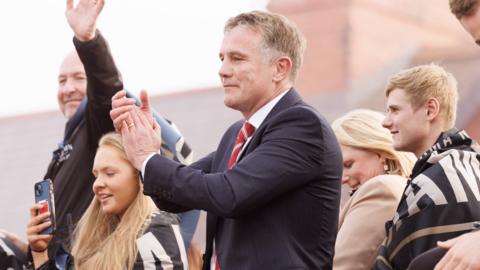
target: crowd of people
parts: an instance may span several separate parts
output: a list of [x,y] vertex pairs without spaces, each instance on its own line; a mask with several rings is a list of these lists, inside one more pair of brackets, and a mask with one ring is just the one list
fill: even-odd
[[[321,114],[302,100],[294,86],[303,58],[306,40],[296,26],[281,15],[260,11],[243,13],[229,19],[225,24],[223,41],[219,53],[221,64],[219,75],[223,87],[225,106],[240,112],[244,117],[227,128],[215,151],[191,164],[186,156],[190,154],[189,146],[170,147],[167,134],[179,132],[153,111],[147,91],[142,91],[138,100],[123,90],[123,83],[106,41],[95,25],[104,5],[104,0],[66,0],[66,18],[74,34],[75,51],[67,55],[60,68],[58,79],[58,104],[67,120],[63,139],[55,151],[44,178],[52,180],[55,206],[45,211],[42,203],[34,204],[30,210],[30,221],[26,226],[27,244],[8,231],[0,230],[0,269],[201,269],[205,270],[256,269],[480,269],[480,254],[476,251],[480,238],[480,145],[455,126],[458,95],[456,79],[441,66],[434,64],[421,65],[399,71],[385,83],[386,114],[366,109],[354,109],[330,124]],[[450,9],[480,46],[480,0],[450,0]],[[207,212],[204,253],[189,244],[198,219],[199,209]],[[340,210],[341,183],[353,190]],[[54,233],[44,231],[55,226]]]

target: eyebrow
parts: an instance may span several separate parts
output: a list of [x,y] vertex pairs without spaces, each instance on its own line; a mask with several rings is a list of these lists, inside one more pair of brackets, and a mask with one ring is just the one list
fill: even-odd
[[[86,77],[86,73],[79,71],[77,71],[70,74],[74,76],[82,76]],[[65,77],[67,77],[68,73],[69,75],[70,73],[66,72],[67,73],[62,73],[58,75],[58,77],[59,79]]]
[[351,159],[346,159],[348,160],[344,160],[342,163],[343,166],[351,165],[352,162],[353,164],[353,160]]
[[219,54],[220,59],[223,55],[224,58],[227,54],[229,57],[236,56],[241,56],[239,57],[247,58],[247,54],[243,53],[239,51],[232,51],[224,53],[219,53]]
[[116,167],[112,166],[106,166],[98,168],[93,168],[92,171],[93,174],[97,171],[115,170],[117,169]]

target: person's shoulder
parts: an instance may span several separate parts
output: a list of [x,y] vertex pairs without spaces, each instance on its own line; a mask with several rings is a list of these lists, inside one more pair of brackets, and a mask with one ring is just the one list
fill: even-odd
[[384,174],[373,177],[369,180],[359,187],[357,191],[352,196],[360,197],[367,196],[367,194],[385,194],[383,193],[393,194],[398,197],[402,193],[407,183],[407,178],[397,175]]
[[229,126],[226,131],[225,131],[219,144],[221,145],[225,143],[237,134],[243,124],[244,120],[238,120]]
[[269,124],[288,123],[293,123],[300,127],[307,127],[312,130],[316,128],[325,129],[330,129],[330,125],[324,116],[319,113],[316,109],[309,105],[303,102],[300,102],[284,108],[275,112],[268,120]]
[[296,114],[300,114],[306,116],[310,116],[320,118],[324,118],[315,108],[308,104],[302,101],[299,101],[299,102],[287,107],[283,109],[280,113]]
[[146,228],[141,236],[139,236],[139,239],[143,239],[147,234],[153,234],[156,238],[160,237],[166,233],[173,233],[172,228],[179,225],[179,219],[178,215],[171,213],[162,211],[158,211],[153,213],[152,214],[148,222],[149,222]]
[[231,124],[226,130],[223,136],[224,138],[226,135],[227,139],[230,134],[231,133],[236,134],[240,129],[242,126],[244,122],[244,120],[242,119],[240,119]]
[[332,161],[333,163],[340,162],[341,157],[337,139],[330,125],[326,119],[312,107],[303,103],[299,103],[283,109],[270,117],[265,121],[264,128],[268,134],[270,130],[276,136],[287,137],[293,140],[302,140],[316,146],[311,148],[312,151],[317,151],[322,157],[319,159],[326,161],[331,159],[330,154],[326,155],[324,153],[332,153],[336,156]]
[[162,211],[161,210],[156,212],[152,213],[151,219],[150,226],[163,225],[178,225],[179,223],[179,216],[176,214],[168,212]]
[[[430,152],[432,152],[428,158],[428,162],[434,165],[439,164],[441,160],[452,159],[458,162],[468,162],[469,159],[462,158],[465,156],[470,156],[474,158],[480,159],[480,145],[475,141],[470,139],[467,134],[461,136],[464,136],[468,138],[464,138],[463,137],[464,141],[460,142],[456,145],[445,147],[439,147],[442,148],[438,151],[428,150],[424,155]],[[454,165],[446,162],[440,165],[444,166]],[[448,140],[443,140],[448,142],[452,142]],[[438,142],[435,146],[440,144]],[[442,144],[446,144],[445,142]]]
[[166,263],[182,264],[181,260],[180,249],[183,244],[180,231],[178,227],[178,219],[175,214],[160,211],[152,215],[151,221],[148,227],[141,236],[136,239],[136,243],[140,256],[137,257],[136,264],[143,265],[162,265]]
[[433,175],[442,174],[448,168],[454,168],[461,164],[466,164],[471,163],[472,159],[480,159],[480,154],[475,151],[471,149],[456,148],[452,148],[445,151],[438,153],[434,152],[429,156],[427,162],[431,164],[425,169],[421,171],[421,173],[430,177]]
[[240,120],[238,120],[232,124],[231,124],[227,130],[227,131],[232,130],[238,130],[243,124],[244,120],[242,119]]
[[372,184],[372,185],[375,184],[375,183],[385,185],[394,185],[398,183],[402,184],[406,184],[407,179],[404,177],[399,175],[393,174],[382,174],[372,178],[364,184],[367,184],[365,185]]

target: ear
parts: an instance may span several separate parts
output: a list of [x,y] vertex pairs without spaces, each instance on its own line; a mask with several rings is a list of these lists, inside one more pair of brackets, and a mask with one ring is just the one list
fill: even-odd
[[425,104],[426,115],[426,119],[430,121],[434,120],[439,114],[440,110],[440,105],[437,99],[432,97],[428,99]]
[[272,80],[275,82],[279,82],[284,80],[285,78],[289,79],[292,68],[292,62],[290,58],[286,56],[282,56],[275,60],[275,68]]
[[379,152],[375,151],[374,153],[376,154],[379,160],[383,163],[387,162],[386,161],[386,158],[384,154],[381,152]]

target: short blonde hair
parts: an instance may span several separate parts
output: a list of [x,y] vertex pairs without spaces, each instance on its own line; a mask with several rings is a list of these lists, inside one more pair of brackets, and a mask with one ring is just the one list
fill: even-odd
[[450,9],[453,14],[460,20],[463,17],[472,14],[479,5],[479,1],[477,0],[449,0]]
[[259,11],[254,11],[246,13],[242,13],[228,20],[224,28],[224,33],[226,33],[238,26],[243,25],[247,26],[252,30],[262,35],[263,46],[271,58],[283,54],[289,57],[292,62],[292,68],[290,76],[290,81],[295,81],[298,71],[302,65],[304,52],[306,45],[306,41],[303,35],[295,25],[282,15]]
[[418,109],[426,103],[429,98],[433,98],[437,99],[440,105],[440,114],[443,118],[446,128],[450,128],[454,126],[455,122],[458,98],[457,87],[457,82],[453,75],[449,73],[439,65],[433,64],[417,66],[404,70],[391,77],[385,89],[385,93],[387,97],[393,90],[398,89],[404,90],[408,99],[414,110]]
[[349,112],[343,116],[337,119],[332,123],[332,127],[339,143],[344,146],[348,146],[381,154],[383,154],[390,174],[396,174],[407,178],[410,174],[416,159],[413,154],[394,150],[392,138],[388,130],[382,126],[382,122],[385,117],[382,113],[365,109],[358,109]]

